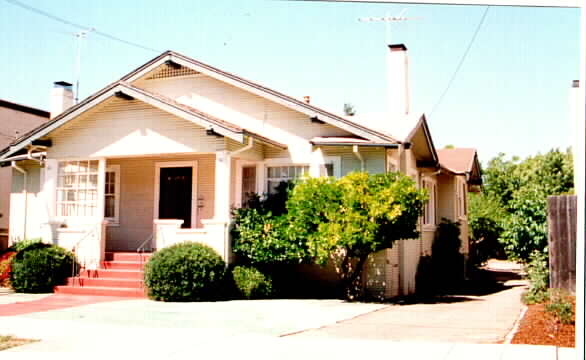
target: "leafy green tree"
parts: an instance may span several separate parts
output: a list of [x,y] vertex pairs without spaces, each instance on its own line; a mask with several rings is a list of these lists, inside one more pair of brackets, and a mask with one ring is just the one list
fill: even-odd
[[477,235],[491,231],[499,232],[499,240],[503,245],[509,257],[526,262],[533,251],[545,252],[547,244],[547,220],[546,216],[548,196],[569,193],[573,192],[573,162],[570,148],[565,152],[554,149],[544,154],[539,154],[521,161],[517,156],[507,161],[504,154],[500,154],[489,162],[483,174],[485,185],[478,204],[471,202],[470,215],[470,225],[473,238],[478,239]]
[[498,198],[489,195],[485,192],[480,193],[470,193],[468,202],[469,206],[468,219],[470,242],[470,253],[469,264],[473,266],[479,266],[485,263],[490,258],[503,256],[504,249],[498,240],[503,230],[503,224],[508,216],[508,213],[501,204]]
[[370,254],[391,247],[396,240],[414,238],[418,236],[417,223],[427,196],[425,190],[417,190],[414,181],[401,173],[394,173],[370,175],[364,172],[353,172],[340,179],[328,178],[318,178],[308,179],[296,185],[291,192],[287,205],[289,221],[289,237],[293,242],[306,244],[310,256],[319,264],[325,264],[336,254],[343,287],[347,298],[355,298],[361,289],[360,282],[363,267]]

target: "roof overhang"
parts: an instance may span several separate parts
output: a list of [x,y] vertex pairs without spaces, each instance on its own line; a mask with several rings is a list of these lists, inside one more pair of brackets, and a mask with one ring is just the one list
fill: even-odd
[[312,139],[311,138],[310,143],[315,146],[355,146],[353,145],[364,147],[377,147],[396,148],[400,147],[398,143],[386,142],[376,142],[368,140],[358,138],[350,137],[316,137]]
[[244,130],[203,113],[173,101],[138,88],[123,82],[118,82],[112,84],[78,104],[72,107],[50,121],[44,124],[18,139],[0,154],[0,160],[4,159],[16,153],[21,150],[33,145],[34,142],[46,136],[66,123],[107,100],[113,97],[119,97],[127,99],[136,99],[179,117],[192,122],[217,134],[221,135],[244,144]]
[[422,114],[418,121],[405,140],[406,145],[410,147],[415,155],[416,158],[421,167],[438,167],[439,165],[438,157],[426,119],[425,114]]

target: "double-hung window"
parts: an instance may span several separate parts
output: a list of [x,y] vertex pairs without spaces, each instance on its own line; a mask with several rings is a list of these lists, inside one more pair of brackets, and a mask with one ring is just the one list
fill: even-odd
[[267,192],[270,194],[274,194],[281,183],[286,182],[305,176],[309,175],[309,165],[287,165],[283,166],[267,166]]
[[97,216],[98,194],[98,160],[85,160],[83,161],[65,161],[59,163],[58,172],[57,195],[57,215],[60,216],[74,217]]
[[437,197],[437,187],[436,183],[427,179],[422,179],[422,187],[428,191],[429,198],[424,207],[423,218],[423,225],[429,225],[431,226],[436,225],[436,211],[437,205],[436,201]]
[[107,167],[105,175],[105,193],[104,191],[105,200],[104,217],[108,220],[110,224],[118,224],[119,220],[119,211],[120,189],[120,165],[111,165]]
[[[58,172],[57,195],[57,215],[65,217],[87,217],[98,216],[98,160],[59,161]],[[105,189],[104,194],[105,198],[104,217],[113,223],[117,223],[119,215],[120,168],[119,165],[112,165],[106,170],[105,179]]]

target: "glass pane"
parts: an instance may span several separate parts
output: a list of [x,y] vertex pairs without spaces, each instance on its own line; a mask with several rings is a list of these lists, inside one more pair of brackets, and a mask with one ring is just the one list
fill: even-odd
[[90,175],[89,178],[89,185],[88,187],[92,189],[97,189],[98,179],[98,175]]
[[326,172],[326,176],[330,177],[333,176],[334,176],[334,168],[333,164],[330,163],[325,165]]
[[115,200],[113,196],[106,196],[105,201],[105,212],[104,216],[107,217],[113,218],[115,215]]
[[97,173],[98,171],[98,161],[94,160],[95,161],[90,161],[89,168],[90,166],[90,171],[93,173]]

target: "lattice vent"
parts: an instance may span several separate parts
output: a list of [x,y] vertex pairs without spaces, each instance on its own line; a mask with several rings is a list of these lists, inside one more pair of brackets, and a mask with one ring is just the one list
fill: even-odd
[[196,75],[201,73],[186,67],[182,66],[179,68],[175,68],[171,66],[167,65],[163,65],[160,69],[145,79],[149,80],[165,78],[177,77],[181,76]]

